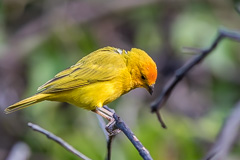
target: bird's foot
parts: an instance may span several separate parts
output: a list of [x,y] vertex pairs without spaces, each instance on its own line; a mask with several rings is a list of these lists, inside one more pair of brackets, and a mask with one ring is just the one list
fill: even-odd
[[96,108],[95,110],[91,110],[101,116],[109,121],[109,122],[106,126],[105,128],[106,130],[109,134],[109,136],[113,136],[116,135],[122,131],[118,129],[117,128],[115,124],[116,124],[116,121],[113,116],[115,112],[114,110],[107,107],[108,106],[102,106],[104,107]]
[[115,123],[116,125],[116,122],[114,118],[112,116],[112,118],[108,124],[107,124],[105,128],[106,130],[109,134],[109,136],[114,136],[120,133],[122,131],[120,129],[116,128]]

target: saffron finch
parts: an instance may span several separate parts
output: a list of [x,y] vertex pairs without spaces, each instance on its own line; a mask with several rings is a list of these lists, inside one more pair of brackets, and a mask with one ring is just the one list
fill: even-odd
[[5,109],[5,113],[10,113],[45,100],[54,101],[66,102],[85,109],[93,111],[111,121],[110,113],[105,109],[102,106],[109,103],[133,89],[140,87],[146,88],[152,95],[154,85],[157,77],[157,68],[155,63],[147,53],[139,49],[133,48],[129,51],[112,47],[105,47],[95,51],[84,57],[74,65],[67,69],[66,69],[59,73],[53,78],[38,88],[38,92],[34,95],[12,105]]

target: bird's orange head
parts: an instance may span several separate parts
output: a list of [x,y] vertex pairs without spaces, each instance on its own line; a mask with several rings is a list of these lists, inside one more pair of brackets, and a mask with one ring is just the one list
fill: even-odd
[[134,85],[134,88],[141,87],[142,87],[146,88],[149,92],[151,94],[153,93],[154,85],[157,78],[157,67],[155,63],[149,55],[144,51],[139,49],[133,48],[132,47],[131,51],[128,51],[129,56],[128,57],[128,67],[132,76],[132,80]]

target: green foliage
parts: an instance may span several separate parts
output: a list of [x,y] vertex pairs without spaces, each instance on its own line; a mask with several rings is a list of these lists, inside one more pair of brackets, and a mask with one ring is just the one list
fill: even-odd
[[[25,1],[12,7],[19,7],[19,15],[14,15],[16,19],[9,19],[15,14],[5,10],[11,3],[4,1],[5,8],[0,7],[0,59],[8,53],[20,63],[26,64],[26,77],[22,76],[26,81],[26,87],[22,91],[21,97],[26,97],[35,93],[38,87],[51,78],[60,71],[72,65],[85,55],[103,46],[109,45],[133,47],[141,48],[148,51],[158,64],[159,77],[154,99],[160,92],[160,88],[169,78],[162,73],[168,67],[175,66],[195,55],[180,52],[183,46],[196,47],[208,47],[214,38],[219,27],[223,26],[235,28],[239,27],[239,17],[228,2],[204,2],[187,3],[179,1],[170,3],[162,2],[138,6],[116,13],[112,11],[103,15],[94,11],[81,13],[77,12],[77,17],[61,20],[64,16],[43,17],[59,5],[52,1],[44,1],[44,5],[39,4],[35,6],[42,12],[37,14],[28,8],[28,3],[35,3],[35,1]],[[149,100],[146,93],[139,90],[129,93],[129,95],[110,104],[111,108],[120,108],[122,104],[127,105],[128,111],[120,114],[130,117],[126,122],[150,153],[155,160],[165,159],[170,160],[186,160],[201,159],[209,149],[217,136],[222,124],[240,95],[239,70],[240,66],[239,43],[225,40],[204,62],[197,67],[204,68],[202,72],[192,71],[197,73],[196,77],[189,75],[185,88],[191,93],[200,92],[200,88],[204,90],[201,94],[206,100],[206,106],[199,109],[197,104],[186,94],[184,99],[175,99],[171,97],[162,114],[168,127],[167,131],[161,128],[155,115],[149,113]],[[34,122],[65,140],[82,153],[93,159],[103,159],[106,155],[106,141],[94,113],[65,104],[54,102],[44,102],[17,113],[22,113],[17,117],[25,123],[16,122],[16,125],[26,125],[29,121]],[[9,137],[14,141],[21,139],[28,144],[32,152],[31,159],[36,159],[42,156],[46,159],[56,160],[60,159],[67,160],[77,160],[78,158],[44,136],[27,128],[26,133],[17,137]],[[114,139],[112,150],[112,159],[116,160],[135,159],[141,159],[140,155],[126,137],[122,133]],[[29,34],[23,34],[16,44],[9,42],[22,28],[37,19],[45,18],[44,23],[50,21],[47,27],[31,35],[32,30],[27,30]],[[240,157],[238,141],[229,157]],[[179,106],[190,105],[184,102],[191,102],[191,112],[187,107],[183,109]],[[131,36],[118,31],[120,27],[133,35]],[[4,52],[9,49],[17,49],[16,53]],[[176,59],[173,65],[169,55]],[[92,5],[86,1],[86,9]],[[208,77],[199,83],[200,77]],[[122,37],[127,37],[129,41],[125,42]],[[133,41],[133,46],[126,42]],[[109,5],[105,8],[117,7]],[[78,11],[84,10],[80,6]],[[59,17],[61,23],[57,22]],[[161,48],[165,49],[163,54]],[[82,18],[87,20],[77,20]],[[164,35],[166,31],[170,33]],[[142,106],[135,105],[142,104]]]

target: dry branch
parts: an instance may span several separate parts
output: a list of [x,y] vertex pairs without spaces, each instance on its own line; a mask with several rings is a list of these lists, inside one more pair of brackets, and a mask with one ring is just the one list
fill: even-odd
[[113,136],[109,136],[108,140],[107,141],[107,155],[106,160],[111,160],[111,155],[112,151],[111,153],[112,147],[113,138],[116,136],[114,134]]
[[[118,129],[122,131],[127,137],[138,151],[141,156],[144,160],[152,160],[152,158],[150,154],[149,153],[149,152],[142,144],[134,134],[124,121],[117,115],[113,109],[108,108],[108,106],[104,105],[106,106],[102,106],[106,109],[113,113],[113,117],[115,120],[115,129]],[[110,143],[111,145],[111,142]]]
[[89,160],[91,159],[87,157],[78,151],[62,139],[59,137],[58,137],[50,132],[37,125],[32,123],[28,123],[28,126],[35,131],[39,132],[45,135],[50,139],[51,139],[56,142],[58,143],[67,150],[76,155],[80,158],[85,160]]
[[170,95],[172,91],[175,87],[183,78],[187,73],[190,70],[196,65],[200,63],[207,55],[213,51],[224,38],[229,38],[227,39],[235,40],[240,42],[240,33],[238,32],[232,31],[225,29],[220,29],[215,39],[211,45],[207,48],[203,49],[191,48],[184,48],[192,52],[199,53],[194,57],[187,63],[176,71],[174,76],[172,78],[163,89],[158,98],[152,103],[151,107],[151,111],[156,114],[159,120],[159,121],[163,127],[165,126],[160,115],[159,111],[163,106],[167,100]]
[[138,139],[133,133],[130,129],[124,122],[121,118],[114,113],[114,115],[113,116],[116,122],[116,124],[115,124],[117,128],[121,130],[128,138],[132,143],[134,146],[138,151],[141,156],[144,160],[152,160],[152,158],[149,153],[149,152],[142,144]]
[[[114,114],[113,116],[116,122],[116,124],[115,122],[116,129],[120,129],[127,137],[138,151],[141,156],[144,160],[152,160],[152,158],[148,151],[142,144],[138,139],[133,133],[123,120],[114,112]],[[58,143],[63,147],[72,153],[83,159],[90,160],[86,156],[81,153],[74,148],[63,140],[50,132],[44,129],[37,125],[30,123],[28,123],[28,126],[34,130],[39,132],[47,136],[48,138],[53,140]],[[111,152],[112,136],[111,136],[107,138],[107,146],[108,148],[107,159],[110,159],[111,155]],[[109,110],[109,111],[113,112],[113,110],[112,110],[106,106],[103,107]],[[103,130],[103,123],[100,119],[100,125]]]

